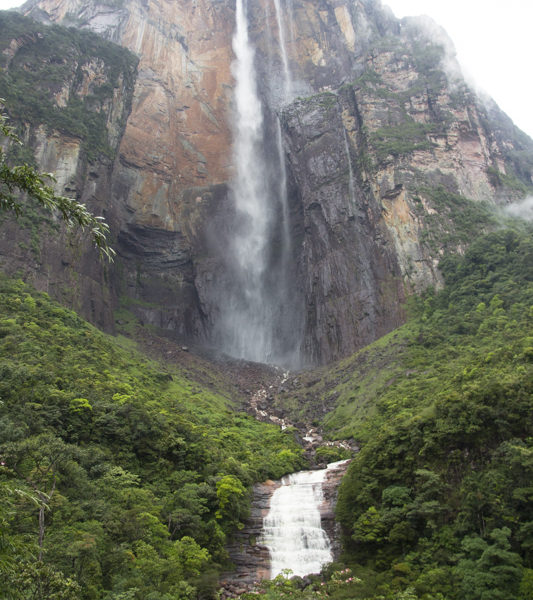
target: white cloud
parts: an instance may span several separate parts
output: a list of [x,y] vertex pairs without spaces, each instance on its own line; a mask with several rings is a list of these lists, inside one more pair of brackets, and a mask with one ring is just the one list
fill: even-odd
[[0,0],[0,10],[5,10],[16,7],[20,6],[23,4],[24,0]]
[[517,217],[524,219],[528,221],[533,221],[533,196],[525,198],[524,200],[507,205],[504,209],[506,213],[512,216]]

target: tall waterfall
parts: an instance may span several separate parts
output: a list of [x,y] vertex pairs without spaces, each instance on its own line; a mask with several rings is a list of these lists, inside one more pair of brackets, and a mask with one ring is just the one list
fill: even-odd
[[287,182],[287,171],[285,163],[285,159],[281,126],[279,119],[276,119],[276,134],[277,150],[279,165],[279,198],[281,206],[282,222],[282,234],[281,238],[282,250],[282,274],[285,278],[288,276],[287,269],[288,265],[286,263],[288,257],[290,253],[291,246],[290,227],[289,228],[290,221]]
[[322,528],[319,507],[323,500],[322,485],[326,475],[327,469],[302,472],[289,475],[282,479],[282,485],[272,495],[269,513],[264,519],[263,526],[264,533],[262,543],[269,548],[271,560],[271,579],[286,569],[290,569],[294,575],[303,576],[312,573],[318,573],[324,565],[333,560],[329,539]]
[[290,99],[292,92],[292,79],[289,67],[288,59],[286,50],[285,35],[282,19],[280,0],[274,0],[275,11],[276,13],[276,18],[278,29],[279,42],[281,55],[284,74],[284,91],[283,89],[284,102]]
[[[236,0],[236,25],[233,40],[234,60],[232,70],[235,79],[234,98],[234,130],[233,159],[235,170],[230,192],[236,210],[227,246],[221,249],[225,263],[225,272],[219,294],[219,314],[214,326],[214,342],[229,355],[259,362],[272,362],[292,366],[298,365],[301,334],[300,320],[296,308],[296,295],[289,257],[291,251],[286,168],[280,124],[262,105],[254,59],[254,49],[249,39],[248,0]],[[290,88],[290,74],[284,48],[283,71],[285,92]],[[277,28],[281,28],[280,15]],[[267,81],[262,81],[263,91]]]
[[236,170],[231,192],[235,203],[237,220],[231,251],[233,278],[231,289],[227,290],[227,297],[222,299],[221,314],[218,327],[225,351],[234,356],[251,360],[266,362],[272,358],[272,313],[265,287],[265,272],[268,266],[268,243],[270,222],[268,186],[265,181],[265,158],[263,154],[263,112],[257,89],[256,75],[254,65],[254,51],[249,41],[246,0],[236,0],[236,28],[233,40],[235,59],[232,68],[235,81],[235,137],[233,149]]
[[349,174],[349,190],[350,200],[352,205],[352,209],[354,209],[356,205],[355,188],[355,182],[353,169],[347,134],[345,129],[343,127],[343,133],[345,149],[348,164]]
[[[282,208],[283,221],[282,240],[285,259],[289,255],[291,247],[291,242],[289,226],[288,184],[281,124],[278,115],[275,120],[276,130],[276,147],[280,173],[279,180],[279,197]],[[293,89],[291,72],[289,66],[286,48],[282,15],[281,11],[280,0],[274,0],[280,50],[283,68],[283,84],[282,104],[290,101]],[[285,279],[289,276],[285,260],[282,264],[282,275]]]

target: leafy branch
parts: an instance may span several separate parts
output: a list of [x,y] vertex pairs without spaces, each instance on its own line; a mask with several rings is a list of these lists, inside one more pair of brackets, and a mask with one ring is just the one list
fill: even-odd
[[[109,245],[107,239],[109,232],[109,227],[102,216],[95,216],[89,212],[85,205],[65,196],[57,195],[51,185],[55,180],[52,174],[41,173],[27,164],[10,167],[8,163],[6,151],[0,145],[0,210],[13,211],[18,218],[24,211],[23,199],[25,195],[33,199],[43,208],[50,212],[57,212],[65,223],[70,227],[76,226],[84,230],[88,229],[95,245],[101,254],[112,263],[115,252]],[[7,124],[8,117],[0,111],[0,134],[7,140],[4,146],[13,144],[22,145],[20,138],[15,133],[13,128]],[[4,105],[4,101],[0,98],[0,110]]]

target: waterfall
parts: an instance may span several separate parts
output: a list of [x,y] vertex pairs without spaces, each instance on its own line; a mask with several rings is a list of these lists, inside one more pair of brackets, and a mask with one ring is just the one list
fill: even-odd
[[236,28],[233,39],[234,60],[232,69],[235,80],[235,137],[233,147],[235,174],[231,189],[236,211],[235,229],[230,249],[232,280],[221,301],[221,311],[217,334],[225,351],[230,355],[255,361],[268,362],[272,355],[272,310],[265,287],[265,273],[268,267],[269,252],[268,248],[270,221],[269,192],[265,177],[265,158],[263,154],[264,137],[262,105],[258,94],[254,61],[254,51],[249,40],[245,0],[236,0]]
[[294,44],[294,19],[293,15],[294,13],[293,0],[287,0],[288,23],[289,25],[289,34],[291,45]]
[[[279,307],[288,306],[290,301],[291,280],[295,274],[291,272],[290,263],[290,258],[292,254],[292,245],[290,225],[290,214],[287,171],[281,121],[279,112],[274,117],[276,132],[276,150],[278,166],[278,197],[281,210],[281,237],[280,241],[281,247],[281,258],[279,268],[279,278],[281,283],[279,299]],[[274,0],[279,45],[283,69],[283,82],[280,105],[282,106],[292,100],[294,88],[288,61],[280,0]],[[278,330],[293,328],[295,332],[301,331],[301,317],[297,317],[289,311],[285,310],[285,318],[280,320]],[[289,364],[299,365],[299,351],[298,344],[294,345],[284,355]]]
[[354,175],[353,170],[352,163],[347,134],[345,129],[343,127],[343,132],[345,148],[346,153],[347,157],[349,172],[349,192],[353,211],[356,207],[355,186]]
[[294,575],[303,576],[312,573],[318,573],[324,565],[333,560],[329,539],[321,525],[321,516],[319,508],[324,499],[322,489],[327,471],[344,462],[328,464],[328,469],[300,472],[283,477],[280,487],[272,495],[269,513],[264,519],[262,543],[269,548],[271,560],[271,579],[286,569],[290,569]]
[[[234,175],[230,188],[230,196],[236,213],[228,222],[231,228],[228,232],[222,230],[220,250],[223,268],[220,274],[216,300],[219,312],[213,322],[213,340],[215,345],[231,356],[253,361],[275,363],[293,367],[299,366],[302,329],[301,310],[297,310],[300,297],[294,287],[294,270],[291,260],[290,218],[286,167],[281,126],[276,115],[263,107],[260,92],[268,95],[269,77],[259,84],[254,58],[254,49],[249,38],[248,0],[236,0],[236,24],[233,40],[234,60],[231,67],[235,82],[234,93],[234,136],[233,151]],[[283,75],[285,92],[290,89],[290,74],[286,54],[283,47]],[[282,33],[281,16],[278,12],[278,27]],[[278,10],[280,0],[275,0]]]
[[277,150],[279,165],[279,198],[281,206],[282,228],[282,235],[281,239],[282,247],[282,264],[281,266],[283,278],[286,280],[288,276],[288,260],[291,248],[290,223],[288,195],[287,182],[287,171],[286,169],[281,126],[279,119],[276,119],[276,132]]
[[[280,177],[279,178],[279,196],[282,212],[283,237],[282,242],[284,246],[284,257],[287,258],[290,250],[290,244],[289,213],[287,181],[287,171],[285,161],[281,123],[278,115],[276,119],[276,146]],[[282,103],[285,103],[291,99],[292,89],[292,80],[289,67],[285,43],[285,38],[280,5],[280,0],[274,0],[275,9],[279,40],[283,69],[283,83],[284,81]],[[286,268],[287,264],[282,264],[283,275],[287,276]]]
[[284,28],[283,27],[280,3],[280,0],[274,0],[275,11],[276,13],[276,18],[278,29],[279,42],[281,55],[283,68],[284,79],[283,102],[290,100],[292,92],[292,80],[290,72],[286,49]]

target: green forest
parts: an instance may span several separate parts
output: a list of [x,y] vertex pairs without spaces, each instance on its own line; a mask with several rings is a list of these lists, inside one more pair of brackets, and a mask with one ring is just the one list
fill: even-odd
[[217,587],[220,568],[228,565],[224,546],[232,531],[240,527],[248,512],[251,483],[275,478],[305,466],[292,432],[281,433],[278,427],[263,424],[238,411],[227,389],[213,380],[203,386],[180,371],[149,361],[134,349],[131,340],[109,337],[20,281],[2,277],[0,285],[0,597],[8,599],[51,599],[167,600],[179,598],[212,597]]
[[[471,600],[533,598],[533,427],[533,240],[530,232],[501,231],[481,237],[461,256],[448,256],[440,263],[446,286],[439,294],[428,294],[414,303],[414,320],[388,338],[392,348],[403,337],[403,348],[394,365],[404,371],[383,383],[375,398],[375,413],[359,427],[366,442],[343,482],[337,510],[345,532],[345,557],[364,581],[372,581],[388,598],[389,591],[411,585],[415,597]],[[365,392],[354,390],[354,403]]]
[[[463,255],[449,253],[440,263],[446,287],[411,299],[411,317],[405,325],[339,364],[306,375],[300,392],[284,400],[296,416],[311,415],[324,404],[332,408],[323,421],[332,438],[354,437],[362,445],[341,484],[337,513],[343,532],[343,554],[340,562],[328,570],[335,575],[326,593],[333,598],[449,600],[530,600],[533,596],[533,238],[531,229],[505,229],[478,237]],[[268,597],[318,597],[321,581],[302,591],[289,582],[281,580],[264,591]],[[304,409],[305,398],[313,398]],[[350,567],[350,576],[342,575]]]

